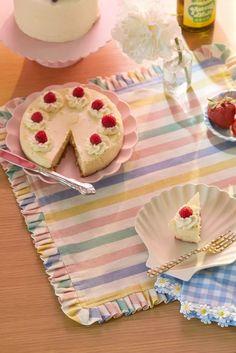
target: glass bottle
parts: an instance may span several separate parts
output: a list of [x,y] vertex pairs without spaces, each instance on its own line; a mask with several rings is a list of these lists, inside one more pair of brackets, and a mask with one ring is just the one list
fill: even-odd
[[180,38],[176,38],[173,42],[172,49],[172,55],[168,59],[164,59],[163,64],[163,80],[164,90],[167,95],[172,96],[178,96],[181,94],[186,92],[191,85],[192,69],[192,56],[190,51],[184,46]]
[[177,16],[179,25],[187,31],[196,32],[204,31],[210,28],[214,25],[216,10],[216,0],[177,0]]

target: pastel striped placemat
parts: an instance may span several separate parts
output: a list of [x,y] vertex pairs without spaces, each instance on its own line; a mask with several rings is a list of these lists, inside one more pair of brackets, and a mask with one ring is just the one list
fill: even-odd
[[[208,97],[223,89],[230,89],[235,85],[230,73],[234,74],[235,68],[234,56],[230,56],[230,50],[223,45],[217,44],[211,46],[205,46],[196,51],[193,67],[193,85],[187,96],[183,97],[179,100],[167,99],[163,93],[161,68],[154,66],[105,78],[97,77],[93,82],[107,89],[116,91],[129,105],[137,120],[139,140],[131,159],[114,175],[107,177],[96,183],[97,194],[92,197],[85,197],[61,185],[44,183],[35,177],[27,176],[22,169],[2,161],[2,165],[7,174],[38,253],[42,259],[47,273],[64,312],[72,319],[86,326],[96,322],[102,323],[107,320],[150,308],[166,299],[163,294],[156,294],[153,281],[146,276],[146,265],[147,253],[144,245],[136,233],[134,227],[134,219],[140,208],[155,194],[174,185],[189,182],[197,182],[216,185],[232,192],[235,184],[236,162],[234,144],[219,139],[207,131],[203,123],[203,110]],[[11,114],[6,105],[0,113],[0,143],[4,147],[5,125]]]

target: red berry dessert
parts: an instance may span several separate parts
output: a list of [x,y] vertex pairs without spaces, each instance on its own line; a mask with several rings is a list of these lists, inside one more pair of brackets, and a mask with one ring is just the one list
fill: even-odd
[[227,129],[233,124],[236,111],[234,99],[227,96],[223,98],[218,100],[209,100],[208,109],[208,116],[210,120],[218,126],[223,129]]

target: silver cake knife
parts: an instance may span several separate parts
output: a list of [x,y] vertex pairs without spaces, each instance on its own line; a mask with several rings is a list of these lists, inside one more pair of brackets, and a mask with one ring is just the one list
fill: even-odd
[[3,149],[0,148],[0,157],[9,162],[15,165],[22,167],[22,168],[34,171],[47,177],[49,177],[80,192],[80,193],[84,195],[94,194],[97,192],[96,191],[92,184],[83,182],[80,182],[74,179],[66,177],[54,171],[49,170],[42,167],[30,161],[7,150]]

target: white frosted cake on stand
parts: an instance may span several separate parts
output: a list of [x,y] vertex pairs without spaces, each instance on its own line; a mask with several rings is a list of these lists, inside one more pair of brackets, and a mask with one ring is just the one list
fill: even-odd
[[99,17],[99,4],[98,0],[14,0],[14,14],[15,20],[19,28],[26,34],[33,38],[48,42],[66,42],[81,38],[83,36],[87,33]]
[[[0,29],[0,39],[8,48],[17,53],[44,66],[56,68],[66,67],[71,65],[86,57],[91,53],[95,52],[104,45],[111,39],[111,32],[116,22],[119,11],[119,0],[58,0],[55,2],[51,0],[15,0],[15,10],[14,12],[13,1],[9,3],[5,1],[0,2],[0,12],[2,25]],[[46,8],[55,11],[52,16],[63,16],[60,23],[62,30],[65,25],[68,29],[59,35],[52,41],[53,30],[50,31],[42,29],[38,32],[39,23],[33,19],[39,19]],[[36,3],[41,7],[41,14],[33,16],[32,11],[24,12],[25,20],[21,12],[26,8],[33,9],[26,4],[31,4]],[[54,30],[61,31],[53,23],[49,23],[49,13],[44,20],[41,20],[42,23],[46,22],[48,26],[51,25]],[[69,21],[67,17],[74,16],[74,21]],[[36,36],[41,39],[32,38]],[[28,27],[31,21],[31,28]],[[76,36],[78,38],[73,40]],[[73,14],[68,13],[73,12]]]

